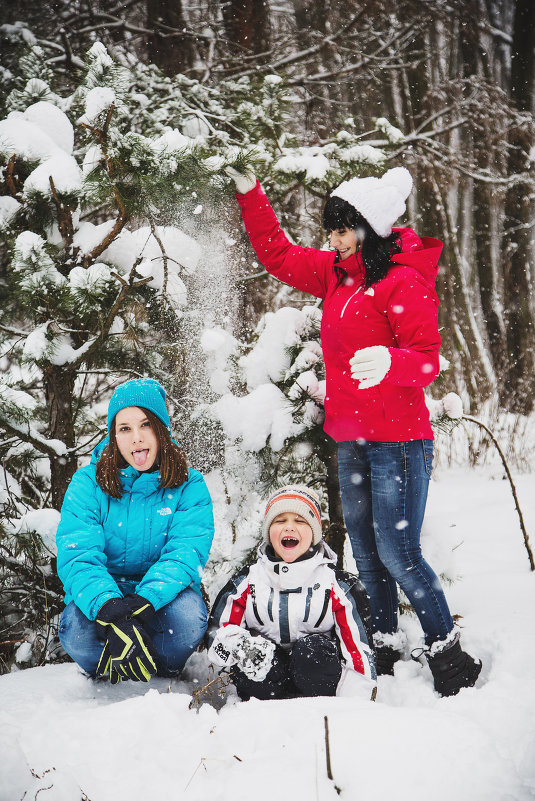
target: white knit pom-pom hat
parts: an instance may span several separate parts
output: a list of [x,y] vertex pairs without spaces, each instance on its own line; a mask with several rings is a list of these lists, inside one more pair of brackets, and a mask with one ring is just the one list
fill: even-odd
[[409,171],[403,167],[396,167],[389,170],[380,178],[373,177],[353,178],[343,182],[331,192],[331,197],[338,197],[344,200],[354,207],[367,221],[376,233],[383,238],[389,236],[392,232],[393,223],[406,211],[406,200],[412,189],[413,181]]
[[314,491],[307,487],[296,485],[289,485],[278,489],[269,498],[266,507],[262,529],[264,540],[269,542],[269,530],[273,521],[279,514],[291,512],[304,518],[312,529],[314,546],[322,540],[321,509],[319,497]]

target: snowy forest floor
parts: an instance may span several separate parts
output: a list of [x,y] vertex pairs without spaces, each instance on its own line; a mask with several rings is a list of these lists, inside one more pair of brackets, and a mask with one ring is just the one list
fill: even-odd
[[[193,655],[181,681],[152,680],[149,686],[129,683],[116,687],[86,679],[72,663],[18,671],[0,678],[0,801],[170,801],[181,799],[218,801],[290,799],[294,801],[330,801],[340,797],[352,801],[407,801],[426,796],[438,801],[526,801],[535,797],[535,573],[531,573],[509,486],[498,469],[444,469],[432,483],[423,539],[424,551],[435,568],[457,578],[445,589],[453,613],[461,615],[463,647],[484,661],[479,685],[447,700],[434,694],[429,670],[410,660],[397,664],[395,677],[380,677],[376,704],[358,699],[326,698],[240,703],[231,689],[219,710],[205,703],[198,712],[189,708],[192,690],[209,679],[204,653]],[[533,475],[516,476],[520,503],[535,548],[535,503]],[[419,644],[420,630],[416,620],[405,614],[400,618],[412,648]],[[328,718],[333,782],[326,775],[324,717]]]

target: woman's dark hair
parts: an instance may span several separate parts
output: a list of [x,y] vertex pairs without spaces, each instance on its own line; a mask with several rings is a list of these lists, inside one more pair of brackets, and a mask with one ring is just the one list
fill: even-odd
[[[184,452],[177,444],[172,441],[169,431],[162,421],[152,412],[143,408],[142,410],[146,415],[159,442],[159,488],[175,488],[182,485],[188,478],[187,458]],[[123,493],[119,472],[119,468],[124,468],[127,464],[121,455],[116,442],[116,418],[114,418],[109,433],[109,443],[102,452],[97,463],[96,472],[96,480],[101,489],[107,494],[115,498],[120,498]]]
[[[323,213],[323,224],[326,231],[336,230],[342,228],[363,229],[363,236],[360,240],[360,244],[365,273],[364,285],[367,289],[385,277],[391,265],[390,260],[393,255],[402,251],[398,235],[394,232],[389,236],[384,238],[378,235],[363,216],[349,203],[341,198],[332,195],[326,202]],[[341,263],[337,261],[335,268],[339,282],[344,278],[346,274]]]

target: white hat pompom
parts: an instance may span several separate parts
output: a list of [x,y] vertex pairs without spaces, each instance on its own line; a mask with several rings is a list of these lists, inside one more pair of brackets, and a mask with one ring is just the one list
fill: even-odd
[[386,172],[382,177],[381,180],[384,184],[395,187],[406,201],[413,187],[413,180],[409,171],[404,167],[394,167]]

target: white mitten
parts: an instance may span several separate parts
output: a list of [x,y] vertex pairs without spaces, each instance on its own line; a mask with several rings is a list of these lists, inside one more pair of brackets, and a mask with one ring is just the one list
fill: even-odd
[[234,181],[238,193],[245,194],[251,190],[256,186],[256,177],[252,171],[248,169],[245,174],[238,171],[234,168],[229,166],[225,168],[226,174]]
[[230,624],[219,629],[216,634],[208,651],[208,658],[212,663],[221,667],[227,666],[229,667],[236,664],[237,659],[233,654],[233,650],[237,644],[238,640],[248,633],[238,625]]
[[443,405],[445,414],[452,419],[458,419],[463,417],[463,405],[460,396],[456,393],[450,391],[443,399]]
[[272,665],[273,658],[275,651],[275,646],[273,642],[261,636],[252,636],[247,632],[243,632],[242,637],[237,639],[235,646],[233,647],[232,654],[235,658],[237,667],[250,679],[257,682],[263,681],[266,677]]
[[391,363],[391,356],[389,350],[385,346],[380,345],[376,346],[372,346],[356,351],[354,355],[349,362],[351,369],[351,374],[353,379],[359,380],[359,389],[369,388],[378,385],[384,378],[390,369]]

